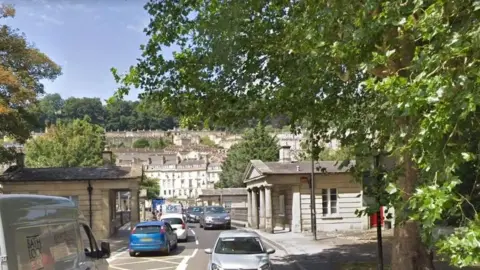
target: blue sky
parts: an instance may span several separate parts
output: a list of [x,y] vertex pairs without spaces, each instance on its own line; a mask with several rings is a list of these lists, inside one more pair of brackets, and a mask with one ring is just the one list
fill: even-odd
[[[147,37],[142,31],[149,21],[149,17],[143,7],[146,0],[8,0],[4,2],[14,4],[17,12],[16,17],[12,19],[8,19],[7,24],[17,28],[26,34],[28,40],[58,64],[62,66],[63,74],[53,82],[45,81],[45,88],[47,93],[60,93],[64,98],[71,97],[99,97],[106,100],[114,93],[116,85],[110,72],[110,67],[116,67],[121,71],[125,71],[131,65],[135,64],[137,59],[141,54],[139,46],[147,41]],[[138,91],[134,91],[127,99],[136,99]],[[171,54],[170,50],[164,53]]]

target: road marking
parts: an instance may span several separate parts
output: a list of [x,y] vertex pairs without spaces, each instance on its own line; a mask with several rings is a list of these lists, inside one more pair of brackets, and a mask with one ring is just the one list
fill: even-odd
[[107,263],[108,261],[109,263],[113,261],[119,257],[127,252],[127,248],[125,247],[120,249],[115,252],[114,251],[114,255],[107,259]]
[[189,256],[184,258],[183,259],[176,269],[177,270],[186,270],[188,265],[188,261],[189,259],[194,257],[196,254],[198,250],[199,249],[195,249],[192,254],[192,255]]
[[172,269],[172,270],[175,268],[173,267],[160,267],[162,268],[157,268],[145,269],[148,270],[159,270]]
[[195,244],[198,245],[199,245],[199,242],[196,236],[196,234],[194,230],[192,229],[190,229],[191,232],[195,238]]

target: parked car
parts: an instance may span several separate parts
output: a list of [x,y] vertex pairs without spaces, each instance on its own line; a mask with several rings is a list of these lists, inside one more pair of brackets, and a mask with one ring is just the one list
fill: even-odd
[[136,225],[132,230],[130,235],[129,250],[129,255],[133,257],[142,252],[161,252],[168,256],[172,250],[177,248],[178,243],[177,236],[175,232],[176,229],[171,227],[167,222],[161,221],[149,221],[147,222],[142,222]]
[[200,217],[199,222],[199,226],[204,229],[211,228],[220,228],[231,229],[231,219],[230,214],[226,211],[224,207],[220,206],[207,206],[203,208],[203,212]]
[[188,209],[186,211],[187,221],[190,222],[195,223],[199,222],[200,217],[203,212],[203,208],[201,207],[188,207]]
[[243,230],[222,231],[217,239],[213,249],[205,249],[205,253],[210,254],[210,257],[207,270],[236,269],[252,269],[271,270],[272,266],[270,260],[269,255],[275,253],[275,250],[270,248],[268,250],[261,240],[260,235],[255,232]]
[[0,199],[0,245],[1,269],[38,269],[106,270],[110,267],[106,259],[110,257],[110,246],[108,242],[97,243],[94,235],[85,218],[72,201],[64,197],[18,194],[1,194]]
[[161,221],[166,222],[174,229],[177,236],[177,239],[183,241],[187,241],[188,239],[188,231],[189,229],[187,224],[182,214],[166,214],[161,217]]

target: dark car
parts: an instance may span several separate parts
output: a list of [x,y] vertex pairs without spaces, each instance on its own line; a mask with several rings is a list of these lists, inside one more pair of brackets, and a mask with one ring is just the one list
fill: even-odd
[[231,218],[229,213],[224,207],[220,206],[207,206],[203,208],[203,212],[200,217],[199,222],[200,227],[205,229],[210,228],[220,228],[231,229]]
[[202,207],[188,207],[186,211],[186,215],[188,222],[190,222],[194,223],[199,222],[200,217],[202,212]]

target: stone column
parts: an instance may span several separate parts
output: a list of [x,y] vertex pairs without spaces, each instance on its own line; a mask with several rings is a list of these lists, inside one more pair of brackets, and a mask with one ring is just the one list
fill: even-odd
[[265,227],[265,190],[264,188],[260,188],[259,193],[259,198],[260,202],[259,203],[259,229],[264,229]]
[[130,197],[130,212],[131,220],[130,218],[131,224],[132,229],[136,224],[140,222],[139,207],[139,190],[138,188],[137,188],[130,189],[130,191],[131,196]]
[[264,188],[265,198],[265,231],[270,233],[274,233],[273,214],[272,195],[271,188],[272,187],[268,186]]
[[300,187],[297,185],[292,187],[293,196],[292,203],[292,219],[290,224],[294,228],[290,228],[292,229],[294,233],[301,233],[302,229],[301,210],[301,200]]
[[252,214],[251,219],[252,217],[252,228],[257,229],[258,229],[258,206],[256,190],[254,188],[252,191],[252,205],[251,203]]
[[252,212],[253,214],[252,207],[252,191],[251,189],[247,189],[247,222],[248,227],[252,227]]

